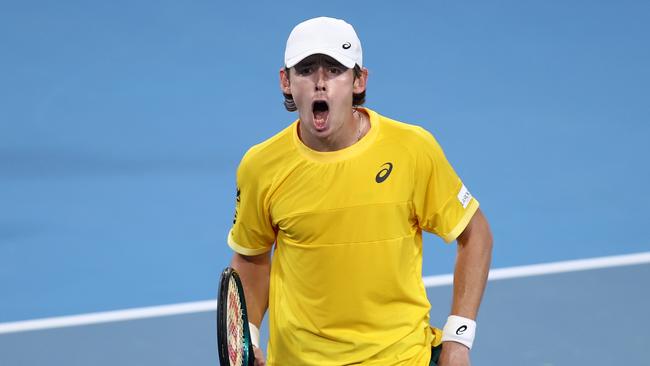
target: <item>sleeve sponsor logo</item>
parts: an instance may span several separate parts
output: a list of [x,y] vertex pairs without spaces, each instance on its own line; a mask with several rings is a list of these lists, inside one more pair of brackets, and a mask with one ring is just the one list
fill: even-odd
[[463,208],[466,208],[472,198],[471,194],[465,186],[464,184],[463,184],[457,196],[457,197],[461,204]]
[[240,203],[240,196],[241,192],[239,188],[237,188],[236,197],[236,203],[234,217],[233,221],[233,225],[236,223],[239,209]]

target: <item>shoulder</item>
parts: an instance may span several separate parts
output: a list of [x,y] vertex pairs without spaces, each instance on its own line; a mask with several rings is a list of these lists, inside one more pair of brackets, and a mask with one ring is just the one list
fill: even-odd
[[387,117],[379,115],[379,120],[381,124],[381,128],[383,137],[400,143],[406,149],[416,153],[433,150],[440,150],[440,146],[432,133],[419,125],[400,121]]
[[295,127],[295,121],[280,132],[264,141],[249,148],[242,158],[238,170],[238,175],[245,177],[258,177],[266,172],[271,172],[281,167],[286,160],[291,158],[296,155],[294,145],[292,140]]
[[249,148],[243,157],[240,166],[242,165],[255,167],[268,165],[270,161],[277,159],[279,157],[286,156],[293,148],[292,137],[293,128],[295,128],[295,124],[293,122],[292,124],[268,139]]

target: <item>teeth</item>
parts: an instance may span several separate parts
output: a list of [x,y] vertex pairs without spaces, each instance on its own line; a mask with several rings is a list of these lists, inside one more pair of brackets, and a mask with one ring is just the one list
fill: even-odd
[[326,127],[328,114],[329,114],[329,109],[326,101],[316,101],[313,103],[313,107],[314,123],[316,128],[320,130],[324,129]]

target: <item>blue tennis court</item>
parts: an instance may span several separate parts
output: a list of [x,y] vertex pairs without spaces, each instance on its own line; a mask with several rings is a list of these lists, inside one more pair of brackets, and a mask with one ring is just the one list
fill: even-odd
[[[364,45],[364,62],[370,71],[367,106],[389,117],[423,126],[434,134],[489,219],[495,238],[493,268],[509,275],[489,281],[478,321],[478,333],[472,356],[474,365],[650,365],[649,315],[650,235],[647,231],[650,177],[650,46],[650,4],[642,1],[502,1],[498,3],[427,1],[400,4],[369,2],[286,3],[76,1],[58,3],[38,1],[0,3],[0,231],[0,365],[217,365],[214,310],[218,276],[232,256],[225,240],[234,212],[236,166],[246,149],[279,131],[296,117],[283,109],[278,79],[286,37],[295,23],[320,14],[344,18],[354,25]],[[431,321],[441,327],[449,311],[451,297],[447,274],[452,273],[455,247],[429,235],[425,239],[423,274],[430,281]],[[580,265],[595,259],[598,265]]]

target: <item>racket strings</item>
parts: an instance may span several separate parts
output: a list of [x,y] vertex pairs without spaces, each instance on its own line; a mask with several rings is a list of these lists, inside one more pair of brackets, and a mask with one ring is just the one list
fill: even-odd
[[227,302],[228,300],[227,313],[227,319],[228,337],[227,341],[228,349],[228,354],[231,365],[244,365],[243,355],[244,337],[244,328],[241,304],[238,290],[235,281],[231,279],[228,285]]

